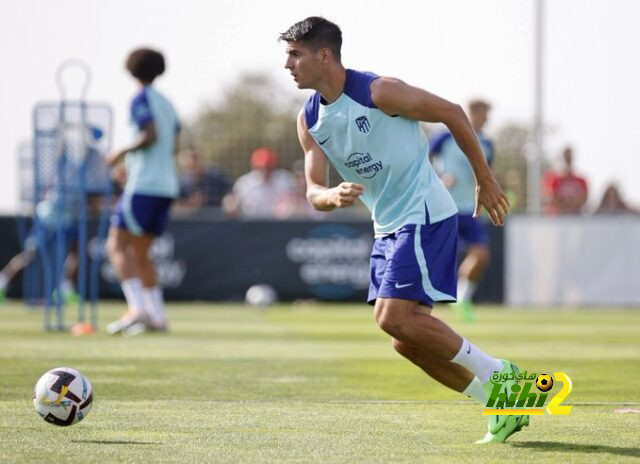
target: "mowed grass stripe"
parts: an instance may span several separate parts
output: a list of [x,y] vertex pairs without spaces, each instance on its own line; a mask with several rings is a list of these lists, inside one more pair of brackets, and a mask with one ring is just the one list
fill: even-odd
[[[447,307],[435,312],[485,350],[497,356],[508,356],[529,372],[548,373],[563,371],[571,376],[575,388],[564,404],[575,406],[570,416],[535,417],[530,427],[503,446],[479,448],[473,444],[486,430],[481,407],[436,384],[392,351],[388,339],[376,326],[366,305],[284,305],[267,310],[248,309],[238,305],[169,304],[172,334],[126,339],[104,335],[85,338],[41,331],[41,314],[11,302],[0,309],[0,435],[0,462],[333,462],[486,462],[510,459],[561,459],[567,462],[634,462],[639,456],[637,442],[640,414],[615,414],[612,409],[640,404],[637,386],[640,381],[640,313],[630,310],[544,310],[524,311],[493,307],[479,307],[477,324],[461,324]],[[66,364],[80,369],[94,383],[95,407],[85,421],[64,430],[45,423],[33,410],[30,399],[34,383],[45,370]],[[116,317],[123,305],[103,302],[100,307],[100,326]]]

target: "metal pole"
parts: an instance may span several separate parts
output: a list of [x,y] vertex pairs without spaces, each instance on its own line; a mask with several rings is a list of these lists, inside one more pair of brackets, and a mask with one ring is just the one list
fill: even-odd
[[529,214],[539,214],[541,210],[541,201],[540,192],[542,161],[544,157],[544,119],[543,115],[544,79],[544,14],[545,0],[535,0],[534,62],[534,121],[533,134],[534,140],[532,153],[530,155],[528,165],[527,200],[528,210]]

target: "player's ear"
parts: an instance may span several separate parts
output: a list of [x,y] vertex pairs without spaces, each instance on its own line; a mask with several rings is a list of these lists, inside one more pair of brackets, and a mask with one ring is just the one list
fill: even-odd
[[328,63],[330,60],[331,56],[331,52],[329,48],[323,48],[319,50],[320,58],[322,62],[323,63]]

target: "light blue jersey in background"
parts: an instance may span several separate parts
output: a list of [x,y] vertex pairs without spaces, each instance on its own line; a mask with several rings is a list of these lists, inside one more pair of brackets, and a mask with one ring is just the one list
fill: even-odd
[[125,164],[127,175],[125,194],[139,194],[171,198],[177,197],[179,192],[179,186],[174,157],[174,142],[180,126],[176,112],[171,103],[162,95],[150,86],[145,86],[133,99],[131,105],[131,122],[134,138],[146,124],[153,122],[156,130],[157,140],[147,148],[128,153],[125,158]]
[[[448,174],[454,177],[455,181],[449,188],[450,193],[455,202],[460,214],[473,214],[475,207],[475,194],[476,182],[469,162],[463,151],[460,149],[452,136],[448,131],[437,136],[433,141],[431,151],[435,168],[440,175]],[[478,139],[483,153],[488,164],[491,164],[493,157],[493,146],[490,140],[485,137],[482,133],[478,133]]]
[[370,85],[378,76],[370,73],[347,70],[344,91],[336,101],[330,104],[323,104],[319,92],[314,93],[307,102],[304,109],[308,131],[344,180],[364,185],[364,192],[361,199],[371,212],[376,236],[389,234],[408,224],[433,224],[457,213],[454,202],[428,160],[428,141],[418,121],[388,115],[376,108],[371,99]]

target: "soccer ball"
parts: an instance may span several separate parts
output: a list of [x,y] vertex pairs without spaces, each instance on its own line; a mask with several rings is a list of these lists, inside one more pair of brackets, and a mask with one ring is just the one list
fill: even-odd
[[60,426],[67,426],[72,425],[84,419],[91,409],[93,399],[92,388],[87,378],[75,369],[67,367],[60,367],[48,371],[39,379],[34,388],[33,401],[36,411],[48,422]]
[[278,300],[278,296],[274,288],[266,284],[257,284],[250,287],[247,291],[245,297],[245,303],[250,306],[266,307],[275,304]]
[[553,384],[553,380],[551,376],[547,374],[542,374],[537,377],[536,381],[536,385],[539,390],[543,392],[547,392],[548,391],[552,388]]

